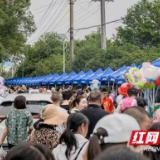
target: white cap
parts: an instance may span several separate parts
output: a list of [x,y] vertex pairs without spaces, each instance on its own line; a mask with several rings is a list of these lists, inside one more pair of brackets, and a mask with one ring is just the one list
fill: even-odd
[[132,131],[140,130],[139,124],[137,122],[134,118],[128,115],[124,114],[110,114],[112,115],[108,115],[99,120],[94,129],[93,134],[96,133],[98,128],[102,128],[106,130],[108,134],[108,136],[104,137],[104,143],[120,143],[127,142],[129,141],[131,137]]

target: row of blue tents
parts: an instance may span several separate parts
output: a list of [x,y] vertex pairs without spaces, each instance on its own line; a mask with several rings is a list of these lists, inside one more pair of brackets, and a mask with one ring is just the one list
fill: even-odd
[[[113,82],[118,85],[119,85],[125,82],[125,80],[121,77],[121,73],[125,71],[127,67],[126,65],[125,65],[118,69],[119,70],[114,71],[109,67],[105,70],[103,71],[100,67],[97,71],[93,72],[93,70],[90,70],[86,73],[82,71],[78,72],[80,73],[75,73],[73,70],[71,73],[67,74],[68,73],[62,73],[64,74],[60,75],[56,73],[52,75],[53,74],[51,74],[44,76],[34,77],[20,78],[6,79],[5,82],[6,85],[20,85],[24,84],[28,86],[39,86],[39,85],[43,86],[66,85],[86,85],[90,84],[92,80],[96,79],[100,81],[103,84],[108,84],[109,82]],[[160,67],[160,58],[157,60],[152,62],[152,66],[153,65],[157,67]],[[136,67],[135,63],[130,66],[132,67]],[[137,67],[141,68],[142,67],[142,63],[140,66]]]

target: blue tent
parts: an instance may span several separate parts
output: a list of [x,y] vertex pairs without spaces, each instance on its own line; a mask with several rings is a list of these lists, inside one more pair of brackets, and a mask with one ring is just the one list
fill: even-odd
[[153,65],[156,67],[160,67],[160,58],[156,60],[151,63]]
[[89,84],[89,80],[92,76],[97,75],[104,72],[103,71],[100,67],[96,72],[90,75],[86,76],[81,79],[81,84]]
[[76,75],[77,74],[73,71],[69,74],[67,75],[69,76],[64,76],[63,78],[56,80],[56,84],[59,85],[64,85],[64,81],[70,77],[72,77]]
[[82,71],[81,70],[78,74],[71,76],[66,79],[65,78],[64,84],[67,85],[72,84],[74,79],[77,77],[79,77],[83,75],[84,75],[86,74]]
[[123,66],[114,72],[112,73],[107,77],[108,81],[110,81],[115,82],[116,80],[116,78],[118,78],[122,72],[126,70],[126,65]]
[[109,66],[104,72],[101,78],[102,83],[103,82],[107,82],[108,80],[109,75],[113,73],[114,72]]
[[106,75],[107,74],[111,74],[113,71],[109,66],[105,71],[98,74],[94,74],[93,76],[89,78],[89,83],[93,82],[91,81],[95,79],[101,81],[102,80],[102,76],[105,74]]
[[93,70],[89,70],[85,75],[85,73],[79,76],[77,76],[72,80],[72,84],[79,85],[77,84],[81,84],[81,79],[85,77],[87,77],[93,74],[94,73]]
[[49,85],[55,85],[57,83],[55,82],[64,78],[62,77],[67,77],[67,75],[68,74],[64,73],[58,77],[54,78],[49,81]]
[[[123,78],[122,77],[120,72],[120,75],[117,76],[115,80],[115,83],[119,85],[125,83],[125,79]],[[133,68],[137,66],[133,63],[130,67]]]
[[136,64],[134,63],[132,64],[131,65],[132,68],[136,67]]
[[60,74],[55,73],[54,75],[47,77],[49,78],[44,78],[41,82],[40,80],[40,85],[49,85],[50,80],[54,79],[60,76],[58,75]]

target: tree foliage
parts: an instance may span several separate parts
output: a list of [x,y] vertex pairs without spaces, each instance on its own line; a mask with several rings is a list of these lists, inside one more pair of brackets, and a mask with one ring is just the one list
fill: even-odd
[[18,54],[22,53],[26,40],[27,36],[31,34],[35,29],[35,27],[32,14],[31,13],[29,10],[30,2],[30,0],[0,0],[0,55],[1,59],[0,60],[1,62],[3,57],[4,59],[4,56],[10,56],[8,55]]
[[118,31],[116,36],[116,40],[118,44],[130,43],[135,45],[141,48],[157,46],[160,42],[160,1],[158,0],[148,1],[150,0],[142,0],[129,9],[128,10],[127,15],[124,17],[123,22],[124,26],[123,27],[121,26],[117,29]]
[[[56,73],[54,72],[61,74],[63,71],[63,42],[61,38],[55,33],[47,33],[41,37],[39,41],[36,42],[33,46],[27,45],[24,53],[26,58],[23,65],[23,62],[19,67],[17,71],[16,76],[21,76],[23,70],[25,76],[36,76],[45,75],[51,73]],[[66,71],[69,71],[69,61],[68,50],[66,50]]]

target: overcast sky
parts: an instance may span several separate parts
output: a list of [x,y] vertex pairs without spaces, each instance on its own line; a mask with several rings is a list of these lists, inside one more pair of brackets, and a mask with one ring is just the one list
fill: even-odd
[[[69,4],[68,0],[31,0],[31,5],[30,9],[32,13],[34,16],[34,18],[37,28],[36,32],[32,34],[32,36],[28,38],[28,43],[32,44],[36,41],[37,41],[40,36],[46,32],[57,31],[55,32],[66,34],[69,40],[69,33],[67,33],[67,32],[69,28]],[[98,25],[100,24],[100,3],[89,0],[77,0],[75,1],[74,10],[74,29],[78,29],[91,26]],[[127,9],[139,1],[140,0],[114,0],[114,2],[106,2],[106,22],[112,21],[118,19],[122,17],[127,13]],[[119,22],[117,23],[113,23],[106,26],[106,36],[107,38],[111,38],[113,34],[116,34],[116,28],[122,24]],[[97,30],[97,28],[93,28],[89,29],[76,31],[74,31],[75,37],[75,39],[83,39],[85,35],[87,35],[91,33],[92,32]]]

